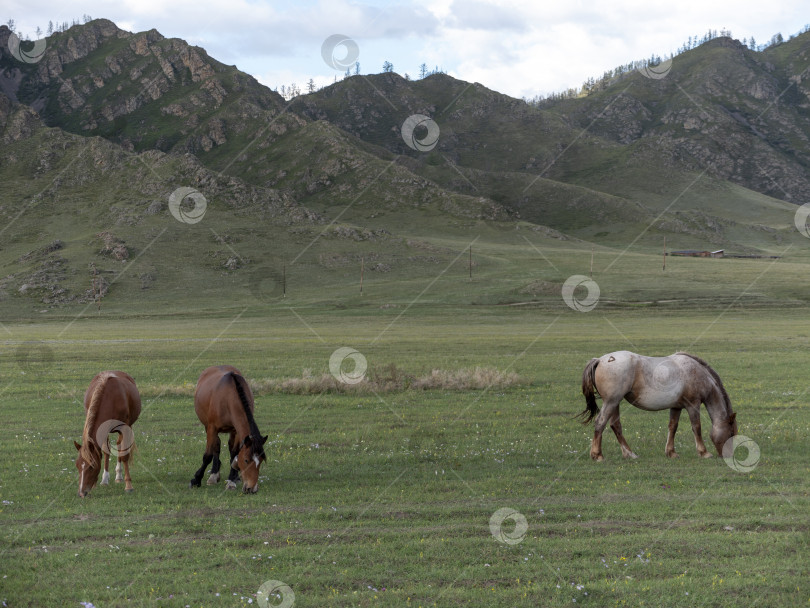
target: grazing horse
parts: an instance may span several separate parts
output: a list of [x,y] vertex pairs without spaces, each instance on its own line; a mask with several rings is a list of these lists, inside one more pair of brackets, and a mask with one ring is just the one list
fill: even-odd
[[214,461],[207,483],[211,485],[218,483],[220,476],[220,443],[219,433],[229,433],[229,445],[231,468],[225,489],[236,489],[236,481],[241,473],[244,493],[257,493],[260,466],[266,459],[263,446],[268,436],[261,436],[253,415],[254,399],[247,382],[237,369],[231,366],[213,366],[204,370],[198,380],[194,398],[195,411],[200,421],[206,429],[207,439],[202,465],[190,483],[190,487],[199,487],[208,464]]
[[[650,411],[670,409],[669,431],[665,451],[669,458],[678,457],[673,443],[682,409],[686,409],[690,419],[699,456],[705,458],[711,457],[702,439],[699,404],[704,403],[712,423],[710,437],[719,455],[723,454],[723,446],[728,439],[737,434],[736,415],[732,410],[730,399],[717,373],[703,359],[681,352],[665,357],[649,357],[626,351],[616,351],[591,360],[584,369],[582,380],[582,390],[586,400],[586,408],[579,414],[585,425],[595,418],[593,439],[590,452],[591,459],[602,461],[601,438],[604,427],[609,423],[615,434],[625,458],[637,458],[623,437],[619,414],[619,404],[623,398],[636,407]],[[596,403],[595,393],[602,397],[603,403],[601,413]]]
[[[86,417],[81,444],[73,441],[78,453],[76,465],[80,475],[78,495],[84,498],[96,484],[101,467],[101,453],[104,452],[104,471],[100,485],[109,485],[109,434],[118,433],[116,454],[118,458],[116,466],[116,482],[125,481],[125,490],[130,493],[133,489],[129,469],[130,454],[135,445],[131,427],[137,419],[141,410],[141,399],[134,380],[129,374],[121,371],[105,371],[96,375],[92,380],[85,394],[84,401]],[[126,474],[121,476],[121,464]]]

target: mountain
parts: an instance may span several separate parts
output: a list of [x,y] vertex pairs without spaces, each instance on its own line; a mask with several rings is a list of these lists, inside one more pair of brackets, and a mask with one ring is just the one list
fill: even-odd
[[[653,154],[667,163],[697,170],[707,169],[709,175],[779,199],[802,203],[810,183],[810,90],[806,80],[810,66],[810,36],[808,32],[780,45],[756,53],[731,38],[717,38],[674,58],[668,76],[660,79],[646,78],[639,73],[585,98],[565,101],[554,106],[553,111],[569,120],[571,124],[624,146],[635,156]],[[582,181],[592,185],[605,183],[605,176],[597,174]],[[618,193],[622,188],[612,184],[609,189]],[[620,174],[618,181],[633,181]]]
[[[494,254],[480,264],[504,264],[495,252],[527,231],[542,247],[590,247],[579,238],[609,247],[659,247],[662,235],[683,247],[731,248],[744,253],[773,253],[800,237],[793,226],[793,213],[807,188],[810,153],[808,90],[802,79],[810,64],[810,33],[757,54],[728,38],[718,38],[676,57],[664,79],[631,73],[582,98],[555,101],[539,107],[440,73],[414,82],[392,73],[351,77],[289,102],[239,70],[216,61],[202,49],[152,31],[133,34],[102,18],[50,36],[42,59],[27,64],[9,51],[9,29],[0,25],[0,178],[3,184],[0,206],[0,303],[34,311],[38,306],[85,306],[103,296],[106,306],[125,308],[127,299],[154,307],[179,303],[213,308],[224,300],[259,302],[279,297],[280,282],[311,286],[314,300],[325,297],[318,285],[343,284],[359,265],[399,286],[453,264],[465,246],[483,234]],[[173,196],[195,190],[206,200],[205,219],[190,225],[175,220],[168,205]]]
[[[456,191],[479,192],[521,213],[522,217],[566,230],[581,228],[556,216],[572,197],[594,198],[599,193],[641,203],[655,211],[698,208],[732,219],[747,198],[769,206],[773,199],[802,203],[810,181],[810,121],[807,86],[802,80],[810,64],[810,33],[763,52],[753,52],[735,40],[720,37],[674,58],[667,77],[653,80],[636,71],[587,97],[564,100],[538,108],[472,84],[439,74],[411,83],[391,74],[351,78],[317,93],[296,98],[292,108],[310,119],[324,119],[391,153],[408,154],[415,162],[408,167]],[[437,147],[429,154],[410,154],[400,138],[392,136],[392,127],[410,112],[431,115],[442,130]],[[716,190],[730,190],[727,201],[717,202]],[[668,207],[682,191],[687,190],[675,207]],[[588,190],[561,188],[558,182]],[[688,187],[700,175],[699,184]]]
[[[262,221],[262,239],[272,236],[280,242],[289,241],[291,228],[315,230],[325,220],[299,204],[283,192],[255,188],[233,177],[219,175],[205,168],[192,154],[168,155],[155,149],[136,154],[100,137],[83,137],[43,125],[34,111],[0,94],[0,129],[2,133],[0,169],[3,191],[0,213],[3,276],[0,280],[0,301],[21,295],[49,305],[84,304],[96,299],[90,284],[96,279],[103,296],[125,266],[128,272],[125,291],[134,296],[156,283],[171,291],[184,284],[191,286],[216,280],[223,274],[256,261],[251,248],[244,248],[241,256],[234,246],[257,220]],[[184,185],[205,192],[208,216],[227,215],[231,230],[221,232],[175,221],[168,207],[171,193]],[[174,263],[155,265],[161,258]]]

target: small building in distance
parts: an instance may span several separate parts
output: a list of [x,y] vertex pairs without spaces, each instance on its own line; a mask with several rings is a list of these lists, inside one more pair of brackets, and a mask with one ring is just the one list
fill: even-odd
[[723,258],[724,256],[724,250],[719,250],[714,251],[700,250],[685,250],[673,251],[667,255],[686,257]]

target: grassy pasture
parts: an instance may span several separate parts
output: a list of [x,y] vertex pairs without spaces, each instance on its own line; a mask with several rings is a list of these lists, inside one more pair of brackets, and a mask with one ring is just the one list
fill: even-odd
[[[10,606],[219,606],[260,605],[256,594],[265,581],[280,580],[293,590],[295,606],[548,606],[569,605],[730,606],[802,605],[808,603],[808,414],[804,357],[810,338],[805,309],[678,311],[600,307],[586,315],[563,309],[482,306],[444,307],[416,305],[409,309],[367,309],[361,312],[309,307],[239,312],[225,317],[97,319],[5,325],[0,376],[0,599]],[[328,373],[330,354],[343,345],[362,352],[372,373],[383,373],[393,363],[400,372],[421,375],[435,368],[452,370],[483,365],[517,373],[527,382],[499,390],[407,390],[377,394],[257,394],[257,422],[270,437],[258,495],[248,497],[216,486],[190,490],[187,483],[203,456],[204,436],[187,393],[205,366],[228,361],[256,380]],[[740,432],[756,441],[762,457],[750,473],[735,472],[720,459],[698,460],[685,415],[675,443],[681,458],[671,462],[663,454],[668,416],[623,407],[625,435],[640,459],[624,462],[612,433],[604,442],[606,463],[592,463],[587,454],[592,430],[570,419],[584,407],[578,381],[589,357],[624,348],[657,355],[687,349],[706,358],[722,376],[739,416]],[[144,410],[134,428],[138,445],[132,470],[135,493],[126,496],[121,486],[97,487],[86,501],[78,499],[72,440],[81,438],[83,393],[94,372],[118,368],[134,374],[143,395]],[[521,540],[513,519],[503,522],[501,541],[491,534],[490,519],[501,508],[515,509],[528,526]],[[270,605],[290,605],[288,595]]]

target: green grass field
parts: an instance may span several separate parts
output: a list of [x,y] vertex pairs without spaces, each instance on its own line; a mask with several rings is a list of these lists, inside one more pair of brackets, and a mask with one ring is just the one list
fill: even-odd
[[[808,604],[808,408],[804,353],[810,345],[810,327],[804,307],[744,307],[730,297],[709,310],[600,305],[590,313],[577,313],[564,306],[412,305],[339,309],[313,306],[234,309],[232,313],[149,318],[106,316],[3,325],[0,397],[0,599],[8,606],[206,606],[272,605],[297,606],[639,606],[779,606]],[[404,375],[485,366],[518,373],[523,382],[506,389],[305,395],[257,393],[257,423],[269,437],[258,495],[225,492],[222,484],[189,490],[188,482],[201,460],[205,437],[188,395],[203,367],[230,362],[253,380],[326,373],[335,348],[353,346],[367,359],[370,374],[385,374],[392,364]],[[668,416],[623,406],[625,435],[640,459],[624,462],[612,433],[604,440],[605,462],[596,464],[587,457],[592,430],[571,419],[585,404],[578,387],[586,360],[618,348],[656,355],[686,349],[707,359],[722,376],[738,415],[740,432],[756,441],[761,457],[750,472],[736,472],[721,459],[699,460],[685,416],[676,439],[679,460],[663,456]],[[121,484],[95,488],[88,499],[78,499],[73,440],[80,439],[83,422],[81,399],[91,377],[101,369],[123,369],[135,376],[143,397],[143,413],[134,427],[138,448],[132,469],[134,493],[126,495]],[[500,540],[494,536],[490,518],[506,507],[527,523],[523,537],[514,518],[503,521]],[[282,581],[295,593],[264,600],[257,594],[267,581]],[[788,266],[769,277],[769,294],[792,281]]]

